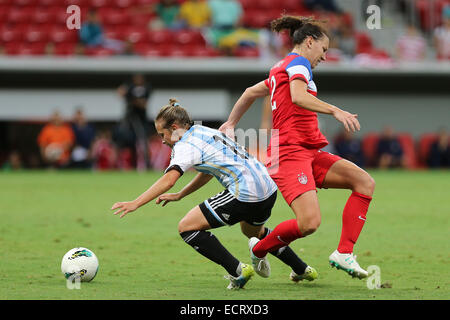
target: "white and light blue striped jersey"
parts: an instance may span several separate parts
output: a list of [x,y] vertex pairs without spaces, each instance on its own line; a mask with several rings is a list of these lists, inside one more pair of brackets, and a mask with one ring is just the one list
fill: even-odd
[[277,190],[277,186],[268,173],[266,167],[255,158],[247,153],[245,149],[221,132],[204,126],[196,125],[191,127],[173,147],[170,165],[165,172],[172,169],[176,169],[183,173],[191,167],[200,172],[210,174],[217,178],[221,184],[233,194],[239,201],[246,202],[257,202],[265,200]]

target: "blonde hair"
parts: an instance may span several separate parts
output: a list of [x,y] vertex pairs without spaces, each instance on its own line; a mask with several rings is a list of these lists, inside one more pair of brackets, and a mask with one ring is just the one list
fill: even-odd
[[181,126],[191,126],[192,122],[188,113],[179,103],[177,99],[173,98],[169,98],[169,104],[162,107],[159,112],[154,121],[164,121],[164,128],[169,128],[174,122]]

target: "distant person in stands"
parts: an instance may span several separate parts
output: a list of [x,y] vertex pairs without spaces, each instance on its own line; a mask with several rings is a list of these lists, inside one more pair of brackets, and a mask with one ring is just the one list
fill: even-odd
[[209,25],[211,17],[211,11],[208,2],[205,0],[187,0],[182,3],[180,7],[179,18],[182,23],[184,27],[197,30],[202,29]]
[[91,149],[93,142],[95,138],[95,129],[93,125],[88,122],[82,109],[78,108],[75,112],[72,124],[72,128],[75,135],[75,143],[74,147],[72,151],[72,162],[71,166],[75,168],[89,168],[92,166],[91,157]]
[[405,34],[398,38],[396,42],[396,46],[397,58],[399,61],[412,62],[420,61],[425,59],[426,55],[426,46],[427,46],[425,38],[421,35],[419,30],[412,23],[407,26]]
[[2,170],[6,171],[19,170],[23,168],[23,163],[22,158],[20,154],[17,150],[12,150],[14,151],[11,151],[6,162],[2,164]]
[[95,139],[92,146],[92,150],[93,168],[96,170],[108,170],[115,169],[118,165],[117,166],[118,157],[116,148],[112,140],[112,136],[110,131],[106,130],[101,130],[98,134]]
[[353,132],[349,131],[343,130],[338,136],[335,140],[334,145],[335,143],[336,154],[343,158],[348,160],[354,163],[358,166],[362,168],[365,166],[365,161],[361,141],[354,136]]
[[124,48],[124,44],[119,40],[106,38],[104,34],[103,28],[100,22],[98,15],[96,11],[91,9],[87,14],[87,20],[82,25],[79,33],[81,42],[86,48],[95,48],[99,47],[108,49],[112,50],[117,53],[123,52]]
[[164,29],[166,28],[171,29],[179,29],[181,26],[178,16],[180,11],[180,5],[177,0],[161,0],[152,7],[157,16],[156,19],[151,20],[151,29]]
[[434,45],[436,49],[437,59],[442,60],[450,60],[450,4],[444,7],[442,14],[443,22],[441,26],[435,29],[433,39]]
[[58,168],[67,167],[70,161],[71,150],[75,141],[75,135],[70,125],[64,123],[59,111],[54,111],[48,124],[43,127],[38,136],[37,141],[40,148],[41,156],[45,163],[51,167]]
[[377,150],[378,162],[380,168],[398,168],[405,167],[404,152],[401,144],[399,140],[395,134],[393,128],[390,126],[386,126],[383,130],[377,146]]
[[445,129],[441,129],[438,135],[438,139],[431,145],[429,155],[428,161],[428,165],[432,168],[450,168],[450,141],[448,133]]
[[234,32],[241,24],[241,20],[243,16],[243,11],[242,6],[240,2],[236,0],[209,0],[208,4],[211,10],[211,27],[208,33],[208,38],[210,42],[213,46],[218,46],[221,39],[222,38],[227,36]]
[[137,169],[145,169],[149,167],[148,137],[150,128],[147,117],[147,107],[151,92],[151,86],[142,74],[134,74],[131,83],[125,83],[118,88],[118,94],[125,99],[126,107],[125,117],[121,126],[125,130],[131,130],[127,135],[131,133],[132,135],[132,140],[127,140],[133,145],[136,165]]

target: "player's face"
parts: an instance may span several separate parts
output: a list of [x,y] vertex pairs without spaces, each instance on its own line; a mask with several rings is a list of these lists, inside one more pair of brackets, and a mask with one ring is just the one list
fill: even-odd
[[311,63],[311,67],[314,68],[321,62],[326,60],[326,53],[329,47],[329,39],[325,34],[322,38],[313,41],[311,47],[311,56],[312,60]]
[[165,122],[163,121],[156,121],[155,123],[155,127],[159,136],[160,136],[163,142],[163,144],[165,144],[172,148],[175,143],[180,139],[186,130],[181,128],[176,124],[171,124],[173,125],[169,128],[165,128]]

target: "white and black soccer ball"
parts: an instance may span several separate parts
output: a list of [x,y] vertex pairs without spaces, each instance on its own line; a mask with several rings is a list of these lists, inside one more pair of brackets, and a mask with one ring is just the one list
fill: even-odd
[[70,250],[63,256],[61,264],[61,270],[66,279],[75,277],[79,277],[81,282],[88,282],[94,279],[98,271],[99,266],[99,262],[94,252],[89,249],[82,247],[78,247]]

